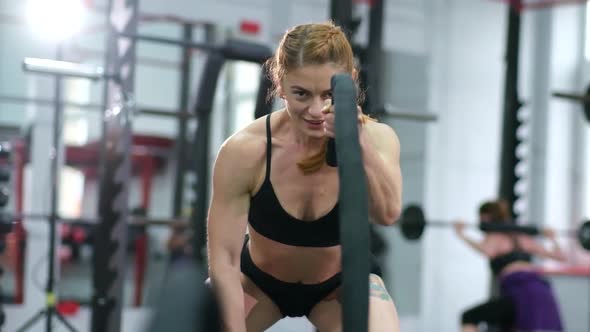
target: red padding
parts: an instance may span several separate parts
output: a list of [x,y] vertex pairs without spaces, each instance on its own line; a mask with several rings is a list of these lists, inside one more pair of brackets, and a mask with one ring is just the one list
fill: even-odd
[[57,304],[56,308],[58,312],[65,316],[72,316],[78,313],[80,305],[77,302],[73,301],[61,301]]
[[247,20],[243,20],[245,21],[240,22],[240,30],[242,33],[255,35],[259,33],[261,28],[259,23],[255,21]]
[[590,266],[586,266],[582,265],[578,266],[571,265],[573,266],[567,266],[552,268],[542,268],[541,271],[544,275],[555,276],[562,276],[583,277],[590,277]]

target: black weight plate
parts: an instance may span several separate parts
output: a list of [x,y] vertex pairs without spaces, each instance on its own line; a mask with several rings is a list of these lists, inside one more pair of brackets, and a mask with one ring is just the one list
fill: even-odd
[[426,226],[426,222],[423,211],[420,206],[416,205],[409,205],[403,210],[402,217],[400,221],[401,225],[401,230],[402,234],[406,239],[411,240],[415,240],[419,239],[422,235]]
[[587,250],[590,251],[590,220],[584,222],[578,231],[578,239],[582,247]]

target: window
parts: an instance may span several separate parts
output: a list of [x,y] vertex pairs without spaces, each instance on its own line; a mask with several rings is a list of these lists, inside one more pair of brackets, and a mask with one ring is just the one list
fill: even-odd
[[233,124],[232,129],[234,132],[244,127],[253,120],[261,70],[261,65],[239,61],[233,64],[234,68],[233,97],[235,104],[234,116],[232,120]]

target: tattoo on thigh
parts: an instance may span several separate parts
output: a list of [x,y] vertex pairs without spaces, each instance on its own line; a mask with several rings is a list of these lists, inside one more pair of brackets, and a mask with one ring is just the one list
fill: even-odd
[[370,296],[382,299],[382,300],[392,302],[392,298],[391,297],[388,293],[386,288],[380,284],[376,282],[371,281],[370,284]]

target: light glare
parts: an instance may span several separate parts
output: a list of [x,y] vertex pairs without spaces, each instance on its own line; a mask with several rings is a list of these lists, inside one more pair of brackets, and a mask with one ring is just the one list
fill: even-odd
[[85,18],[85,8],[81,0],[55,0],[51,1],[45,0],[28,0],[27,7],[27,20],[35,34],[39,35],[41,38],[52,41],[62,41],[73,36],[80,31]]

